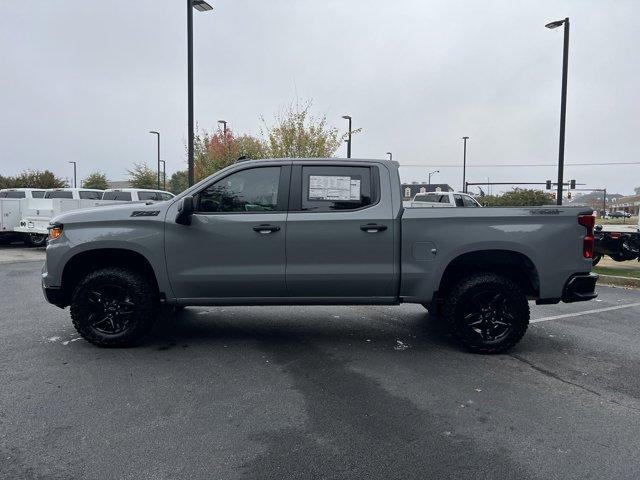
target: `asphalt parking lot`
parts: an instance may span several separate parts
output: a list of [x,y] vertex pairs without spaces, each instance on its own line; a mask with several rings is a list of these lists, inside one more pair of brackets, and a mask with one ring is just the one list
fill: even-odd
[[367,307],[191,308],[163,319],[143,346],[131,349],[101,350],[78,338],[65,311],[47,304],[40,293],[38,251],[23,254],[15,247],[0,254],[0,378],[0,478],[7,479],[161,479],[406,478],[463,479],[637,479],[640,471],[640,291],[601,287],[599,300],[583,304],[532,307],[533,322],[523,341],[507,355],[479,356],[459,350],[440,323],[419,306]]

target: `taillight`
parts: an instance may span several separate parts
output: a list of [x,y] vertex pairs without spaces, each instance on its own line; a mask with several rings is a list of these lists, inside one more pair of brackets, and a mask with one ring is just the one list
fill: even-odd
[[595,217],[592,215],[578,215],[578,223],[586,228],[586,234],[583,240],[583,256],[590,259],[593,258],[595,243],[594,235]]

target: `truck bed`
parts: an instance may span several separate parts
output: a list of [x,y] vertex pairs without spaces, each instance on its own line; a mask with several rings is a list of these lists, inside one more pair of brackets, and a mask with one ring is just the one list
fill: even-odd
[[[507,266],[511,264],[512,251],[530,260],[538,280],[540,299],[556,299],[561,297],[564,284],[573,273],[591,271],[591,259],[583,257],[582,250],[585,228],[578,223],[577,216],[590,215],[593,210],[582,207],[559,207],[555,206],[537,207],[453,208],[403,208],[401,219],[401,279],[400,296],[407,301],[418,301],[431,291],[437,291],[445,270],[454,260],[464,258],[470,262],[482,260],[480,252],[498,256],[503,255]],[[474,251],[470,257],[462,257]]]

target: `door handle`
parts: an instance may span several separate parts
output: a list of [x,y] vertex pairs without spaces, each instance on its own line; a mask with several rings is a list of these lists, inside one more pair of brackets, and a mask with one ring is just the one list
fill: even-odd
[[273,232],[276,232],[280,230],[280,226],[265,224],[260,224],[262,225],[257,225],[253,227],[253,230],[261,234],[269,234]]
[[389,228],[385,225],[370,223],[368,224],[362,225],[361,224],[360,229],[368,233],[375,233],[383,231]]

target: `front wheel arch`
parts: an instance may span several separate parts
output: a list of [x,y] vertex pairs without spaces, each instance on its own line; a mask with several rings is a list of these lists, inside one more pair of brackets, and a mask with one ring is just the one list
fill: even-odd
[[61,279],[61,302],[65,306],[70,304],[72,294],[81,279],[90,273],[97,270],[108,267],[123,267],[140,273],[150,279],[155,292],[159,293],[159,288],[156,274],[151,264],[146,257],[136,251],[119,248],[100,248],[80,252],[71,257],[66,263],[64,267]]

